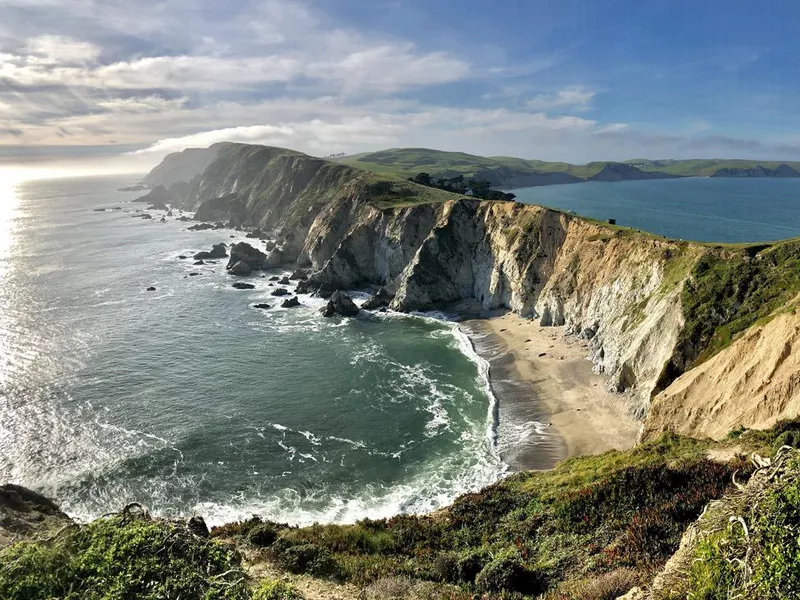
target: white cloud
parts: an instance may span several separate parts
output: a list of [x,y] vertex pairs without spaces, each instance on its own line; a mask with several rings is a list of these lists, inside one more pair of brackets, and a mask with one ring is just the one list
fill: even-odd
[[570,86],[559,90],[556,94],[550,95],[539,95],[527,101],[526,106],[531,110],[536,110],[547,111],[545,110],[568,108],[574,110],[585,110],[589,108],[593,99],[597,93],[587,89],[582,86]]
[[102,51],[99,47],[91,43],[64,36],[44,35],[29,39],[22,53],[27,64],[42,65],[71,65],[88,63],[97,59]]

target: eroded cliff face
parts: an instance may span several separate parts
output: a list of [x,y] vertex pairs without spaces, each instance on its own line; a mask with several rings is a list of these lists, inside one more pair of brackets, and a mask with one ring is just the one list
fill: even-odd
[[[224,143],[206,172],[195,178],[183,207],[197,210],[198,217],[257,227],[272,234],[276,245],[267,262],[310,267],[309,288],[347,289],[368,285],[383,286],[381,298],[399,311],[447,308],[465,300],[486,311],[505,308],[549,326],[564,326],[567,333],[587,339],[588,356],[597,372],[607,375],[610,388],[625,395],[632,413],[644,418],[654,394],[662,392],[657,404],[662,406],[651,417],[651,431],[671,429],[692,435],[705,432],[704,418],[696,418],[705,388],[699,384],[705,371],[690,371],[701,350],[686,333],[684,284],[701,257],[720,251],[617,228],[543,208],[510,202],[484,202],[444,193],[431,202],[431,189],[407,182],[383,180],[368,173],[282,149]],[[748,427],[762,417],[741,414],[732,417]],[[689,386],[694,391],[680,399],[688,377],[700,378]],[[735,301],[721,323],[737,317]],[[711,290],[707,305],[713,307],[715,286],[699,288]],[[732,398],[719,396],[720,407]],[[785,388],[792,378],[780,376]],[[716,414],[720,409],[705,407],[701,409]],[[758,371],[753,380],[769,376]],[[753,391],[742,389],[741,398]],[[721,317],[712,310],[709,318]]]
[[317,270],[311,281],[334,288],[350,288],[366,284],[385,285],[395,293],[391,308],[402,311],[440,308],[468,299],[486,310],[505,308],[538,320],[545,326],[565,325],[568,333],[587,338],[596,371],[608,374],[610,387],[629,396],[633,413],[643,416],[649,400],[674,352],[683,323],[679,279],[667,281],[664,274],[673,259],[694,251],[691,246],[615,230],[551,210],[509,202],[486,202],[464,200],[380,210],[357,192],[344,201],[329,205],[316,217],[309,230],[299,260]]
[[665,430],[698,437],[722,439],[732,430],[741,426],[754,429],[768,429],[781,420],[800,418],[800,317],[794,309],[777,315],[766,324],[753,327],[728,347],[706,362],[684,374],[654,398],[642,436],[644,440],[653,439]]

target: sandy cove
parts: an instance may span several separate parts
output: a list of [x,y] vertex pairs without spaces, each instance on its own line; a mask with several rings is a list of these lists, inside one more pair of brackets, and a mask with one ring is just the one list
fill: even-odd
[[[607,390],[605,378],[592,372],[592,363],[586,359],[589,351],[586,341],[564,335],[564,327],[542,327],[535,321],[507,313],[484,319],[471,319],[461,323],[462,330],[470,336],[477,352],[489,361],[492,386],[499,403],[501,453],[513,470],[550,468],[559,460],[569,457],[596,454],[615,449],[625,449],[634,447],[642,425],[627,413],[624,400],[618,395]],[[532,434],[515,440],[512,447],[502,447],[503,429],[531,421],[536,421],[548,425],[536,435]]]

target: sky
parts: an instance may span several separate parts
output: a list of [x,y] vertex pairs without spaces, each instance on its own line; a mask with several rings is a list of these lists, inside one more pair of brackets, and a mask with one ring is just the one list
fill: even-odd
[[410,146],[581,163],[592,160],[713,157],[800,160],[800,3],[795,0],[409,0],[140,0],[0,0],[0,169],[97,172],[146,171],[170,152],[225,140],[283,146],[320,156]]

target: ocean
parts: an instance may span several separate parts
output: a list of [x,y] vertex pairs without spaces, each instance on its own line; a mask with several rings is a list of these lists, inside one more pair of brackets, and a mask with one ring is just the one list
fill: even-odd
[[[141,193],[116,190],[137,180],[129,176],[34,181],[0,188],[0,482],[11,481],[45,493],[76,519],[89,520],[137,500],[161,517],[203,515],[211,525],[258,515],[287,523],[342,522],[435,510],[464,492],[477,491],[519,466],[519,455],[548,451],[547,432],[534,411],[515,411],[516,423],[498,406],[488,378],[489,362],[478,356],[461,327],[441,314],[363,313],[356,319],[324,319],[317,311],[326,301],[302,295],[300,308],[282,309],[268,277],[288,273],[279,269],[250,277],[254,290],[236,290],[224,269],[227,259],[198,266],[177,257],[244,239],[244,233],[225,230],[192,232],[176,218],[144,220],[136,213],[146,205],[131,203]],[[521,201],[536,202],[676,237],[714,241],[766,240],[800,234],[800,180],[689,179],[564,185],[515,191]],[[514,387],[500,356],[494,358],[496,389]],[[491,360],[491,340],[478,340],[478,347]],[[252,307],[261,301],[273,305],[268,311]]]
[[684,178],[676,179],[609,182],[589,182],[528,188],[513,190],[519,202],[542,205],[563,210],[572,210],[578,214],[601,220],[615,219],[617,224],[679,239],[708,242],[735,243],[779,240],[800,235],[800,179],[782,178]]
[[[116,191],[136,177],[106,177],[27,182],[3,191],[0,218],[0,482],[11,481],[45,493],[76,519],[88,520],[137,500],[160,516],[202,515],[213,525],[257,515],[288,523],[343,522],[438,509],[462,493],[480,489],[508,472],[496,441],[496,412],[487,377],[487,363],[478,357],[457,325],[434,315],[366,314],[354,319],[325,319],[317,311],[326,301],[301,295],[302,307],[282,310],[267,277],[287,273],[279,270],[248,278],[255,290],[233,290],[224,260],[199,266],[176,257],[245,238],[239,231],[187,231],[187,222],[134,219],[143,205],[130,202],[142,193]],[[269,311],[252,308],[258,301],[274,305]]]

